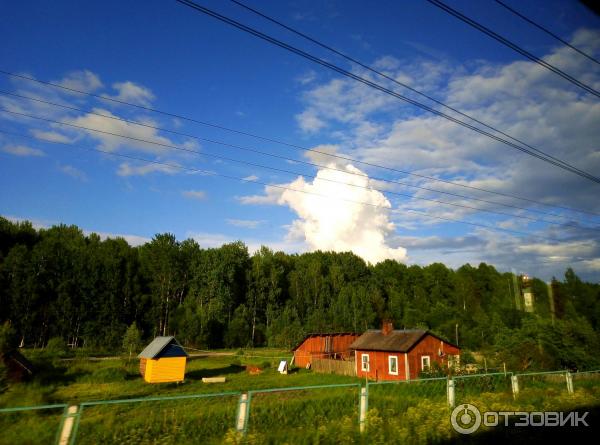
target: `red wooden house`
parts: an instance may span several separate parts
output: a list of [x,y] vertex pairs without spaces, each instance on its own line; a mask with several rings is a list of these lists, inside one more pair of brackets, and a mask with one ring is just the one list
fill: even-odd
[[360,377],[378,380],[405,380],[416,379],[421,372],[429,370],[434,362],[444,366],[457,366],[460,352],[459,347],[425,330],[394,330],[391,322],[384,322],[382,330],[368,330],[349,346],[355,353],[356,375]]
[[296,366],[306,368],[315,358],[320,359],[332,359],[347,360],[353,357],[352,352],[349,345],[359,338],[360,334],[345,332],[343,333],[315,333],[309,334],[293,349],[294,353],[294,362]]

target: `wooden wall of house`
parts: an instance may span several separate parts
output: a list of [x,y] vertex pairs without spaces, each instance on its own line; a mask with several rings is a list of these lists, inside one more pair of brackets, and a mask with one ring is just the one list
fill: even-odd
[[146,358],[141,358],[140,361],[140,374],[143,376],[141,377],[145,377],[146,368],[147,360]]
[[[306,339],[294,352],[294,361],[296,366],[305,368],[308,363],[312,363],[313,358],[319,358],[324,359],[328,358],[335,359],[347,360],[351,357],[352,353],[349,348],[350,344],[356,340],[359,336],[358,334],[331,334],[333,335],[312,336]],[[327,337],[331,338],[328,345]]]
[[409,366],[411,378],[412,379],[418,378],[422,370],[421,367],[421,358],[424,356],[429,356],[431,365],[435,362],[443,366],[447,366],[449,355],[459,355],[461,350],[429,334],[427,334],[408,354]]
[[[375,351],[366,351],[356,350],[356,374],[358,377],[367,378],[374,380],[406,380],[405,357],[405,353],[397,352]],[[397,374],[389,374],[389,357],[391,356],[397,357],[398,363],[398,370]],[[366,353],[369,357],[369,372],[362,371],[362,355]]]
[[147,382],[152,383],[175,382],[180,382],[184,380],[185,375],[186,357],[166,357],[168,358],[151,359],[147,359],[144,378]]
[[[429,334],[427,334],[410,352],[406,353],[400,352],[372,351],[356,350],[356,373],[358,377],[367,378],[375,380],[405,380],[407,376],[405,363],[408,362],[409,374],[409,379],[414,379],[418,378],[421,372],[421,358],[424,356],[429,356],[431,366],[435,361],[443,366],[447,366],[449,355],[459,355],[461,350]],[[398,371],[397,375],[390,374],[389,369],[389,356],[398,356]],[[369,354],[369,372],[362,371],[362,354]]]

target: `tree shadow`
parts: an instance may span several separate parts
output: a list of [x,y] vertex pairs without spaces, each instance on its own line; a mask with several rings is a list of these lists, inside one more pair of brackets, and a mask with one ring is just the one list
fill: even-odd
[[231,365],[224,367],[219,368],[199,369],[187,372],[186,373],[186,379],[200,380],[204,377],[210,377],[223,376],[227,374],[236,374],[245,371],[245,367],[239,365],[231,364]]
[[73,383],[83,376],[87,374],[84,370],[77,370],[75,371],[67,366],[56,364],[49,361],[35,361],[35,372],[30,381],[38,382],[43,385],[53,385],[51,384],[67,385]]

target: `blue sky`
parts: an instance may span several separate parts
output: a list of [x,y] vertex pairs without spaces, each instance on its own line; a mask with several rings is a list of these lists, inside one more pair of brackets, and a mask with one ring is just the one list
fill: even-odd
[[[0,95],[1,108],[213,155],[208,157],[0,111],[0,130],[27,135],[30,139],[0,133],[0,214],[15,219],[29,219],[41,226],[64,223],[139,243],[159,232],[172,232],[180,239],[193,236],[204,248],[240,238],[253,249],[263,244],[292,253],[319,249],[352,250],[374,263],[388,257],[419,265],[439,261],[451,266],[486,261],[502,269],[538,275],[547,280],[571,265],[584,277],[597,281],[600,275],[600,239],[597,231],[537,222],[391,195],[390,191],[539,218],[542,214],[489,205],[373,179],[382,178],[560,214],[555,222],[597,226],[600,218],[514,200],[304,151],[18,79],[0,75],[0,90],[145,123],[152,126],[330,167],[317,168],[99,116]],[[379,165],[600,213],[599,186],[545,164],[375,91],[171,1],[125,2],[34,2],[5,4],[0,21],[3,39],[0,51],[1,69],[254,134]],[[422,0],[403,2],[349,2],[267,1],[248,4],[406,83],[591,172],[600,171],[600,103],[594,98]],[[570,50],[489,0],[479,2],[453,1],[449,4],[600,90],[600,67]],[[508,3],[597,58],[600,52],[600,18],[575,1]],[[201,3],[386,86],[393,86],[228,2],[207,0]],[[529,233],[526,237],[435,219],[433,215]],[[180,169],[77,149],[83,146],[184,167]],[[185,170],[195,169],[302,190],[307,194]],[[295,172],[289,174],[219,159],[217,155]],[[397,91],[419,100],[418,96],[394,86]],[[344,199],[325,199],[310,192]]]

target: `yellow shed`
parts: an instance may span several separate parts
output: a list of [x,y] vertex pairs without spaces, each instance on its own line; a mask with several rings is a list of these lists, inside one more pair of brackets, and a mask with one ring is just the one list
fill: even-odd
[[188,355],[173,336],[158,336],[137,356],[140,358],[140,372],[146,382],[151,383],[180,382],[184,381],[186,362]]

